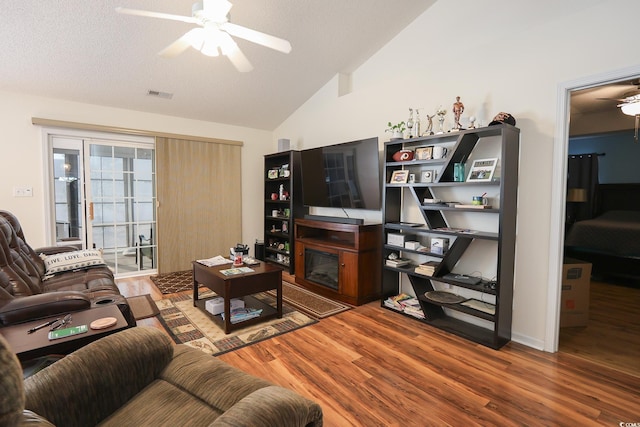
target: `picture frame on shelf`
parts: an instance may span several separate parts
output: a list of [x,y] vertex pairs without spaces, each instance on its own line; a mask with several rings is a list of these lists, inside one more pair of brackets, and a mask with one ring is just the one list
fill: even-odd
[[415,149],[415,159],[418,160],[431,160],[433,155],[433,146],[429,146],[425,147],[420,147]]
[[407,170],[396,170],[398,171],[394,171],[391,177],[390,182],[392,184],[403,184],[407,183],[409,175],[409,171]]
[[487,182],[492,180],[497,165],[498,159],[496,158],[489,158],[487,159],[478,159],[473,161],[470,168],[467,178],[467,182]]
[[434,171],[432,170],[427,170],[422,172],[420,182],[423,183],[432,183],[434,179]]
[[270,179],[274,179],[278,178],[279,170],[277,169],[270,169],[268,172],[268,178]]

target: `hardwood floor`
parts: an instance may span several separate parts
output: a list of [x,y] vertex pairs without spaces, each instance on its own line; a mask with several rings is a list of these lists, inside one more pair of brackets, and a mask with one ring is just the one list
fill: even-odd
[[631,374],[640,377],[640,289],[592,280],[590,284],[590,295],[589,320],[586,327],[560,328],[559,351],[572,354]]
[[[223,360],[245,371],[294,390],[318,402],[323,408],[326,426],[375,426],[544,425],[563,426],[616,425],[640,422],[640,377],[566,352],[549,354],[511,342],[498,352],[470,342],[385,310],[374,302],[320,321],[316,324],[219,356]],[[148,293],[156,300],[163,297],[146,277],[118,281],[122,292],[129,295]],[[141,324],[162,328],[156,319],[145,319]]]

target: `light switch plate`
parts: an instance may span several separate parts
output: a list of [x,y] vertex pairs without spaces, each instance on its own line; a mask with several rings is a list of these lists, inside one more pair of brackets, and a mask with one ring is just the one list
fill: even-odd
[[13,190],[13,196],[16,197],[33,197],[33,187],[20,186],[18,187],[14,187]]

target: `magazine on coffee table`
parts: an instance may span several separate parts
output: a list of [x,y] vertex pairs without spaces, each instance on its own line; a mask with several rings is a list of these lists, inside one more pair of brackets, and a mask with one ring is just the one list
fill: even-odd
[[[254,318],[259,317],[263,310],[249,307],[242,307],[231,310],[230,315],[230,322],[235,324],[244,321]],[[223,320],[225,319],[225,314],[224,312],[220,314]]]
[[221,270],[220,271],[223,275],[228,276],[246,273],[250,273],[255,271],[255,270],[248,267],[236,267],[238,268],[233,268]]

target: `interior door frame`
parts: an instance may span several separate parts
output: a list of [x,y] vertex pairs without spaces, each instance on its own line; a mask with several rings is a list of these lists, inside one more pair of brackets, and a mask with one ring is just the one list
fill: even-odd
[[[44,207],[46,246],[52,246],[56,245],[56,236],[55,227],[53,227],[54,221],[52,208],[53,204],[53,190],[50,180],[52,173],[52,162],[53,154],[51,140],[51,136],[56,136],[67,137],[82,140],[81,145],[84,146],[84,141],[90,141],[94,140],[99,141],[119,143],[126,142],[151,144],[155,147],[155,138],[151,136],[144,136],[116,133],[58,127],[42,127],[42,144],[44,156],[42,156],[43,168]],[[85,223],[82,228],[87,232],[87,226]],[[83,244],[87,240],[83,237]]]
[[[557,352],[559,344],[559,329],[562,273],[564,248],[564,237],[565,229],[564,224],[566,204],[566,181],[570,115],[570,97],[572,91],[613,83],[631,78],[640,74],[640,65],[617,70],[560,83],[557,93],[556,132],[555,136],[552,174],[551,207],[549,250],[549,262],[547,294],[547,305],[544,346],[544,350],[548,352]],[[560,236],[556,240],[555,236]]]

